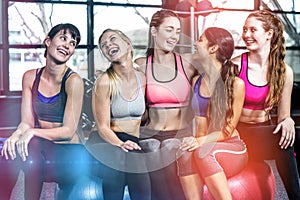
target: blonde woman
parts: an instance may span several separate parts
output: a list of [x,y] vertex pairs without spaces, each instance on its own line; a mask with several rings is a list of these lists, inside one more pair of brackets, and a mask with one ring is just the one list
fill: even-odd
[[98,77],[95,83],[92,99],[92,106],[97,130],[91,133],[88,144],[88,148],[92,151],[94,155],[104,166],[99,165],[99,176],[103,177],[103,191],[104,199],[109,199],[114,200],[123,199],[124,189],[127,184],[130,196],[132,200],[151,199],[150,188],[150,180],[148,174],[145,170],[139,168],[145,168],[142,157],[142,151],[139,145],[140,129],[141,119],[145,111],[145,102],[144,98],[145,86],[145,77],[143,73],[134,69],[132,46],[130,40],[124,33],[118,30],[106,29],[99,38],[99,47],[104,56],[108,59],[111,64],[109,68]]

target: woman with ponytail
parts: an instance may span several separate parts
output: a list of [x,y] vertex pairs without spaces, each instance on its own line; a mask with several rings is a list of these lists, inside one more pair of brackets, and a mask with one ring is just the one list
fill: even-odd
[[[207,186],[210,192],[215,199],[232,199],[226,178],[236,174],[242,170],[247,164],[248,156],[246,148],[244,144],[240,139],[238,131],[235,128],[238,122],[241,112],[244,100],[244,83],[238,76],[238,66],[229,61],[234,51],[234,42],[231,34],[223,28],[212,27],[205,30],[198,40],[194,45],[198,55],[201,57],[201,64],[205,72],[195,77],[192,82],[193,92],[192,105],[195,112],[196,128],[196,133],[195,137],[187,137],[183,138],[180,149],[177,153],[178,171],[186,199],[202,199],[204,183]],[[205,64],[205,60],[209,60],[209,65]]]
[[[265,160],[275,160],[276,166],[281,177],[289,198],[290,199],[300,199],[300,191],[296,160],[295,161],[294,152],[295,131],[294,122],[290,115],[291,107],[291,96],[293,85],[293,72],[290,66],[285,63],[285,40],[283,34],[283,25],[279,18],[274,14],[265,10],[260,10],[252,13],[248,16],[244,24],[242,37],[244,41],[248,51],[237,57],[231,61],[239,65],[239,76],[245,83],[245,100],[239,122],[237,128],[241,134],[241,138],[245,141],[249,154],[249,159],[261,162]],[[277,117],[277,124],[272,120],[269,113],[274,110]]]

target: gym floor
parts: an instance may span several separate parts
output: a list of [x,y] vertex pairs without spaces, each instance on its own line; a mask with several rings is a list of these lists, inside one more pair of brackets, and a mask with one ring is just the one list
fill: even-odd
[[[274,161],[267,161],[268,165],[269,164],[273,171],[275,178],[276,184],[276,188],[275,199],[273,200],[288,200],[288,198],[285,190],[281,180],[276,169]],[[24,189],[23,180],[24,176],[22,172],[21,172],[17,183],[15,187],[12,195],[11,200],[23,200],[23,187]],[[54,200],[54,196],[56,188],[56,184],[54,183],[45,183],[44,186],[41,198],[41,200]]]

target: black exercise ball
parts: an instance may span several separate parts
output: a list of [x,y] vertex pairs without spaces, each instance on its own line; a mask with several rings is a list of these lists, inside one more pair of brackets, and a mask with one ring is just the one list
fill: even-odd
[[82,176],[73,187],[62,186],[57,188],[56,195],[56,199],[59,200],[103,200],[102,180],[100,178],[96,177],[90,177]]

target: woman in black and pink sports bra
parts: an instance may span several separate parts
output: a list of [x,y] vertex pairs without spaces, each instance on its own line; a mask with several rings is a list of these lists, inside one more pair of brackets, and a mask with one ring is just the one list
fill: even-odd
[[192,121],[194,114],[190,106],[191,86],[191,81],[196,73],[196,69],[190,64],[191,55],[180,55],[174,52],[174,48],[178,42],[181,31],[180,19],[175,13],[169,10],[160,10],[153,15],[150,24],[149,31],[150,35],[148,43],[147,57],[139,58],[135,61],[144,70],[146,77],[146,102],[148,114],[148,118],[144,126],[141,130],[141,139],[143,139],[140,143],[143,147],[143,149],[148,148],[148,152],[156,152],[149,155],[149,163],[148,165],[151,177],[152,187],[152,199],[184,199],[184,195],[176,173],[175,156],[176,150],[179,146],[180,140],[174,139],[192,135]]
[[[300,199],[300,191],[297,167],[294,155],[294,151],[295,131],[294,122],[290,115],[290,109],[291,95],[293,83],[293,73],[291,67],[284,62],[285,50],[283,32],[283,24],[277,16],[268,11],[262,11],[252,12],[247,18],[244,25],[242,37],[249,52],[247,52],[231,60],[240,66],[240,72],[239,76],[245,83],[245,100],[240,119],[237,127],[242,139],[246,142],[250,160],[261,161],[274,159],[278,170],[290,200],[291,199]],[[273,125],[273,121],[269,113],[274,107],[277,111],[277,123]]]

